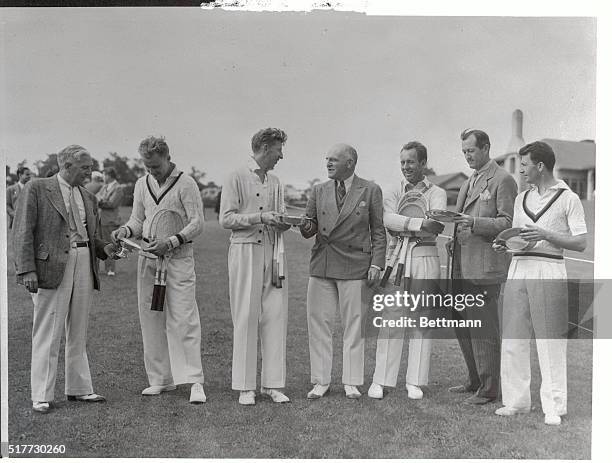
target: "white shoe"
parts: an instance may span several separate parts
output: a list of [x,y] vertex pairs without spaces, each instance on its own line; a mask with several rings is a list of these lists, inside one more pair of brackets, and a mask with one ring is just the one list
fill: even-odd
[[194,383],[191,388],[191,390],[189,402],[196,404],[201,404],[206,402],[206,396],[204,392],[203,385],[199,383]]
[[315,384],[315,385],[311,391],[309,391],[307,395],[307,399],[312,399],[310,400],[319,399],[322,397],[328,392],[329,388],[329,384],[325,385]]
[[345,393],[346,397],[350,399],[357,399],[361,397],[361,394],[357,387],[353,385],[344,385]]
[[50,410],[50,404],[47,402],[42,402],[34,401],[32,407],[34,411],[39,413],[44,414],[48,413]]
[[239,402],[239,404],[244,405],[255,405],[255,391],[250,390],[252,391],[240,391]]
[[171,391],[176,389],[176,387],[173,383],[168,385],[162,386],[151,386],[144,389],[141,394],[147,396],[159,395],[163,392]]
[[546,425],[550,425],[557,426],[561,424],[561,417],[557,415],[551,414],[545,414],[545,421],[544,421]]
[[511,407],[505,406],[495,410],[495,414],[499,416],[513,416],[519,414],[525,414],[529,413],[530,410],[526,409],[519,409]]
[[107,273],[107,276],[115,276],[115,272],[111,270],[110,269]]
[[367,392],[368,397],[375,399],[382,399],[384,394],[383,386],[377,383],[373,382]]
[[290,402],[290,399],[282,392],[276,389],[270,388],[261,388],[261,393],[271,398],[274,403],[286,403]]
[[408,392],[408,397],[411,399],[415,400],[419,400],[423,398],[423,393],[420,387],[414,385],[408,384],[406,384],[406,389]]

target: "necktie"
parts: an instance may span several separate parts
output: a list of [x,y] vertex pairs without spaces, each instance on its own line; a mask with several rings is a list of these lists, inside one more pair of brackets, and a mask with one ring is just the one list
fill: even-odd
[[344,198],[346,194],[346,190],[345,186],[344,181],[340,181],[338,185],[337,192],[338,190],[338,197],[341,202]]
[[81,237],[83,240],[87,240],[88,238],[87,232],[79,213],[78,206],[75,199],[74,194],[74,186],[70,191],[69,201],[70,203],[69,219],[71,223],[70,223]]

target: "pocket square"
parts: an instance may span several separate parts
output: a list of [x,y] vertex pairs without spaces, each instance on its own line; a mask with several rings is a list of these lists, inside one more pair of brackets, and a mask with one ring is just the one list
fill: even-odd
[[366,207],[366,203],[365,201],[361,201],[359,205],[359,207]]
[[489,201],[487,200],[491,199],[491,195],[489,190],[484,190],[480,195],[480,200],[485,201]]

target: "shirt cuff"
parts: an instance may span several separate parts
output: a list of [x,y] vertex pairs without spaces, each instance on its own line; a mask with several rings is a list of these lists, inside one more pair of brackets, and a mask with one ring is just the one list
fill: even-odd
[[261,219],[261,215],[260,211],[255,213],[247,214],[247,220],[249,224],[253,225],[260,224],[262,223]]

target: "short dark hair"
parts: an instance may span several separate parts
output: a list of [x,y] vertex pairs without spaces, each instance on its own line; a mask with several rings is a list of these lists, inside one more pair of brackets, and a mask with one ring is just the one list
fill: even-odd
[[421,143],[417,141],[411,141],[403,146],[400,152],[403,151],[407,151],[413,149],[417,152],[417,158],[419,162],[427,162],[427,150],[425,146]]
[[476,140],[476,145],[479,149],[483,148],[485,144],[491,147],[490,139],[487,133],[481,130],[477,129],[465,129],[460,135],[462,142],[468,138],[473,134]]
[[117,179],[117,173],[114,167],[110,166],[111,167],[106,167],[103,172],[111,177],[111,178],[116,179]]
[[544,142],[540,141],[536,141],[523,146],[519,151],[519,155],[524,156],[530,154],[531,159],[534,164],[542,162],[547,169],[552,172],[556,161],[554,152],[551,146]]
[[30,170],[29,168],[24,166],[21,166],[17,168],[17,176],[19,177],[25,173],[25,171],[29,171]]
[[163,136],[158,137],[150,136],[142,141],[139,146],[138,150],[141,155],[157,154],[164,157],[169,155],[169,148]]
[[283,130],[276,128],[267,128],[259,130],[252,138],[251,143],[252,149],[254,153],[259,152],[264,144],[270,145],[276,142],[285,143],[287,139],[287,135]]

